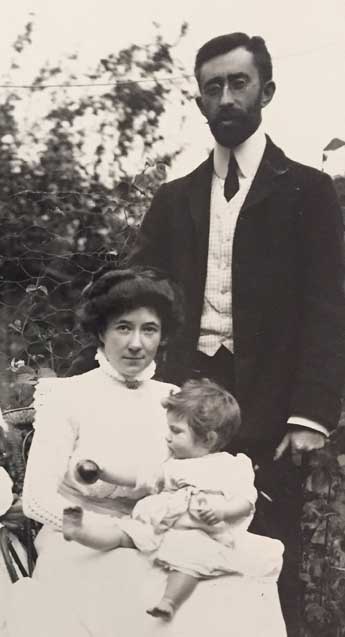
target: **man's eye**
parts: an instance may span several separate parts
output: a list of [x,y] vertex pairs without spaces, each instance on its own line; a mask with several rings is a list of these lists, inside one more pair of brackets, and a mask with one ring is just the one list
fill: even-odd
[[248,83],[248,82],[246,79],[242,78],[241,79],[237,79],[232,81],[231,85],[234,90],[240,90],[246,87]]
[[205,95],[211,97],[216,96],[220,94],[222,90],[222,87],[218,84],[212,84],[214,85],[210,85],[204,89],[204,91]]

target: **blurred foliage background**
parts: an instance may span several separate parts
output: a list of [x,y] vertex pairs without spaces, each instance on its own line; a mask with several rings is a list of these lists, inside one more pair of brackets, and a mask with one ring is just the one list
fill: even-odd
[[[157,188],[166,179],[166,170],[182,148],[177,137],[174,147],[167,151],[162,128],[166,110],[172,102],[178,114],[189,95],[189,83],[180,64],[174,58],[174,44],[165,42],[157,29],[156,39],[145,47],[133,45],[101,60],[85,78],[75,76],[76,55],[64,60],[59,67],[45,67],[40,70],[30,90],[6,89],[0,103],[0,213],[1,217],[0,260],[0,384],[2,407],[22,406],[31,400],[32,386],[39,375],[68,375],[71,363],[85,344],[75,319],[75,310],[82,289],[94,271],[109,261],[121,264],[129,251],[142,216]],[[33,24],[29,23],[14,44],[9,79],[20,67],[20,61],[30,48]],[[186,25],[182,25],[180,38],[186,34]],[[169,80],[178,75],[178,83]]]
[[[31,88],[23,90],[8,87],[0,99],[0,207],[1,225],[0,248],[0,385],[2,410],[30,405],[35,383],[40,376],[69,375],[73,361],[90,345],[80,331],[76,319],[76,310],[82,289],[95,271],[108,262],[123,263],[133,242],[142,217],[159,185],[166,179],[167,170],[183,146],[179,137],[167,151],[164,135],[164,118],[170,103],[183,120],[183,107],[191,95],[191,86],[182,66],[174,57],[174,43],[165,42],[157,28],[156,39],[145,47],[132,46],[101,60],[85,78],[76,75],[77,58],[74,54],[55,67],[47,65],[40,70]],[[345,416],[325,450],[310,456],[310,473],[305,486],[301,575],[305,589],[303,637],[339,637],[345,635]],[[29,22],[24,32],[14,41],[12,62],[7,79],[9,84],[31,44],[33,25]],[[336,177],[335,184],[345,213],[345,177]],[[180,37],[185,37],[188,27],[183,24]],[[16,474],[12,455],[11,474]],[[176,76],[179,82],[170,82]]]

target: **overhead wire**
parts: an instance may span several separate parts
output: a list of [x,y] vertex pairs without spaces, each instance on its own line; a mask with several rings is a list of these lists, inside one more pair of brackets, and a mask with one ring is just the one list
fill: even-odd
[[[145,78],[133,79],[127,79],[127,78],[115,80],[111,82],[87,82],[41,83],[24,83],[20,84],[4,83],[0,84],[0,89],[23,89],[35,91],[46,89],[61,88],[89,88],[98,87],[102,88],[138,84],[142,84],[152,82],[169,82],[173,83],[194,78],[194,74],[189,74],[185,73],[177,76],[169,76],[165,77],[153,76]],[[272,60],[282,60],[297,57],[304,57],[328,48],[332,48],[339,45],[339,42],[323,44],[323,46],[299,52],[286,54],[281,56],[274,56]]]

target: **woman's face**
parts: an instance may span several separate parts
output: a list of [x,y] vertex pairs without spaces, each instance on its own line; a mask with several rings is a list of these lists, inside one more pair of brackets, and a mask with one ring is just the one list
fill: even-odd
[[126,312],[110,320],[106,328],[100,337],[103,344],[106,357],[112,366],[126,378],[134,378],[150,364],[155,357],[161,340],[162,328],[161,321],[156,312],[152,309],[142,307],[140,308]]

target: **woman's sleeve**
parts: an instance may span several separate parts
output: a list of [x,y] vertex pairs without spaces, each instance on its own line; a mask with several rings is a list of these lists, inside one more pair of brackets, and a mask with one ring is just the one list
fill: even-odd
[[65,411],[65,405],[69,405],[63,393],[71,379],[42,379],[37,385],[35,393],[35,411],[34,434],[27,465],[23,490],[23,507],[25,515],[36,520],[41,523],[49,525],[61,530],[63,509],[71,504],[66,499],[59,495],[58,487],[66,472],[69,459],[73,451],[77,437],[76,433]]

